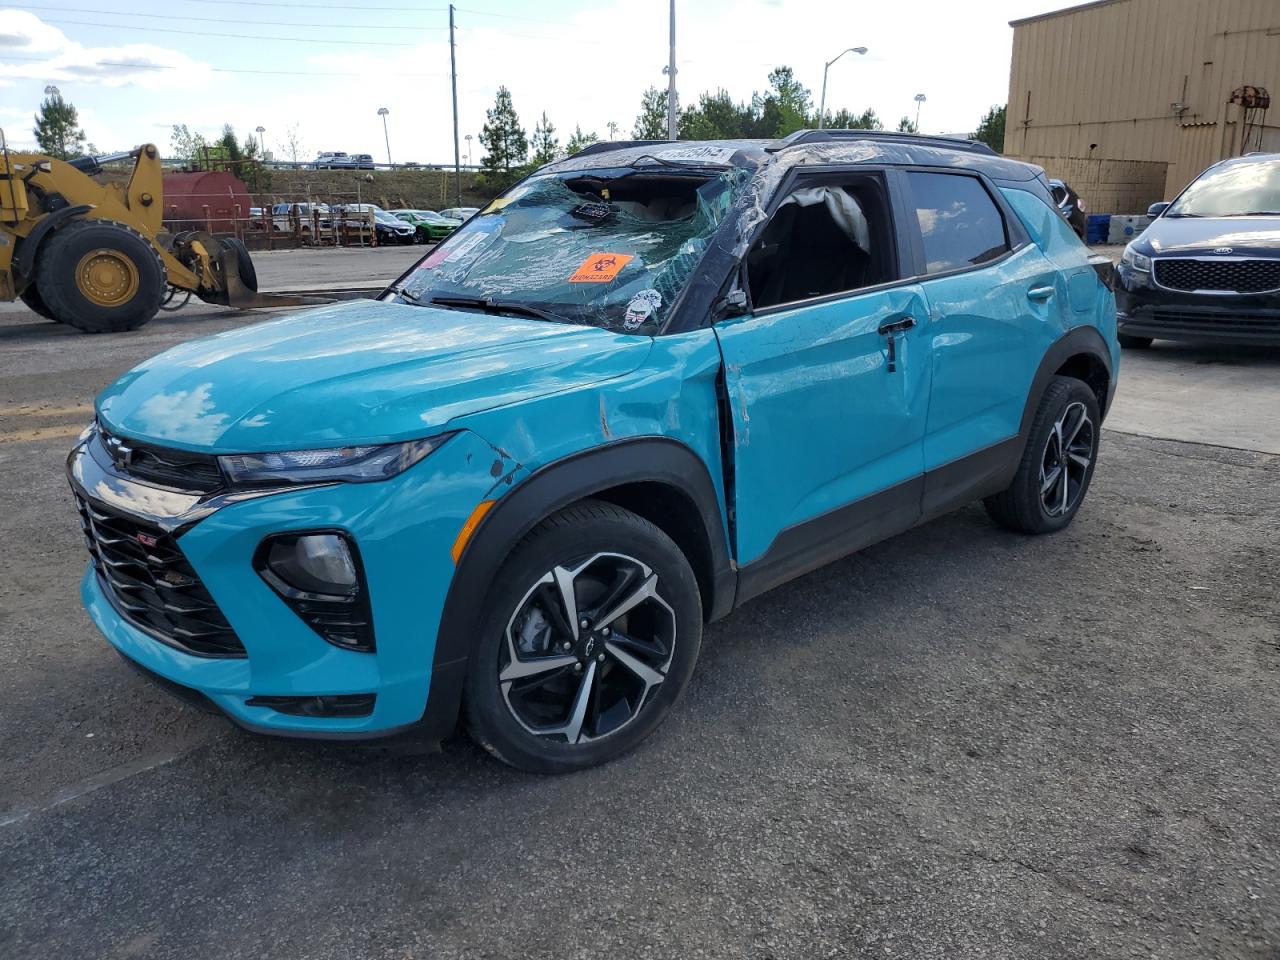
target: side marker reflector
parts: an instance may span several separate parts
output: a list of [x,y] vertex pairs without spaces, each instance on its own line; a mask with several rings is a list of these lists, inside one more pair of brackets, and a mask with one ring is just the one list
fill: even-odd
[[456,565],[475,530],[496,501],[488,500],[479,503],[464,523],[459,532],[451,550],[452,559]]

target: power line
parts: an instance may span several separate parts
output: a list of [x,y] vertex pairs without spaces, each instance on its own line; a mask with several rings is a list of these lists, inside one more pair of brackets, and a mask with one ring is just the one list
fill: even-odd
[[[370,75],[366,72],[261,70],[237,68],[206,67],[212,72],[239,74],[321,77],[333,77],[337,76],[365,78]],[[170,70],[185,69],[184,66],[161,64],[148,64],[100,60],[89,64],[76,64],[75,68],[82,73],[87,69],[99,67],[108,67],[129,70]],[[68,69],[65,65],[59,65],[54,61],[46,58],[15,55],[4,55],[3,60],[19,60],[51,65],[56,70]],[[437,78],[449,75],[445,73],[403,73],[384,71],[379,71],[379,75],[412,78]]]
[[[244,26],[279,26],[342,29],[369,29],[405,31],[405,25],[367,24],[344,24],[286,21],[275,21],[255,20],[250,23],[238,18],[216,18],[184,16],[183,21],[213,23],[226,23]],[[6,3],[6,8],[40,11],[95,14],[164,20],[171,22],[175,19],[173,15],[150,14],[86,8],[52,7],[43,5]],[[445,30],[445,27],[424,27],[414,26],[412,30]]]
[[[126,29],[133,31],[151,32],[210,37],[302,43],[410,47],[414,44],[400,42],[370,41],[271,36],[182,30],[169,28],[145,27],[129,25]],[[42,22],[53,24],[121,28],[120,23],[105,23],[52,18]]]

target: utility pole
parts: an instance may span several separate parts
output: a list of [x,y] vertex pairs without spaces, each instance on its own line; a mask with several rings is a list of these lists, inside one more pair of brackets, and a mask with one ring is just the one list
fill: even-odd
[[678,111],[676,77],[676,21],[675,0],[670,0],[670,29],[668,75],[668,139],[677,140],[677,125]]
[[453,134],[455,158],[455,205],[461,207],[461,179],[460,158],[459,125],[457,99],[456,48],[455,35],[455,6],[450,2],[449,9],[449,18],[451,74],[453,120]]

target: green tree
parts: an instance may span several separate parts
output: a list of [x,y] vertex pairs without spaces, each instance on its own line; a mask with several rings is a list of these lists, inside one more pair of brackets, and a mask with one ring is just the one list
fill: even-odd
[[484,188],[493,191],[500,191],[514,182],[520,170],[528,160],[529,146],[525,129],[521,126],[508,88],[500,86],[497,92],[494,107],[487,111],[487,120],[482,129],[479,139],[486,152],[481,162],[481,177]]
[[48,94],[40,105],[40,111],[35,115],[33,133],[41,152],[62,160],[84,155],[85,133],[79,126],[77,110],[71,103],[65,100],[56,90]]
[[793,68],[781,65],[769,74],[770,90],[763,95],[757,94],[753,96],[753,107],[764,129],[761,135],[783,137],[810,125],[812,105],[810,91],[795,79]]
[[571,156],[591,144],[598,142],[600,138],[595,132],[584,133],[578,125],[575,125],[575,129],[573,134],[566,145],[566,155]]
[[205,148],[209,145],[202,134],[191,132],[186,124],[173,124],[170,141],[171,145],[171,152],[174,158],[182,160],[186,166],[194,167],[201,164]]
[[916,123],[908,116],[905,115],[901,117],[897,127],[897,132],[908,133],[918,133]]
[[824,126],[834,129],[854,129],[877,130],[882,129],[882,124],[878,116],[872,108],[865,109],[861,114],[855,114],[845,108],[827,118]]
[[1007,108],[1005,104],[991,107],[981,120],[976,131],[972,135],[972,139],[985,143],[998,153],[1003,152],[1004,146]]
[[681,112],[678,128],[679,138],[696,140],[741,138],[755,135],[755,119],[752,106],[734,102],[726,90],[720,89],[715,94],[702,93],[697,103]]
[[662,140],[667,138],[668,91],[650,87],[643,93],[640,113],[637,115],[632,134],[635,140]]
[[533,151],[531,164],[534,168],[553,162],[559,155],[559,142],[555,135],[555,128],[544,111],[535,127],[531,145]]

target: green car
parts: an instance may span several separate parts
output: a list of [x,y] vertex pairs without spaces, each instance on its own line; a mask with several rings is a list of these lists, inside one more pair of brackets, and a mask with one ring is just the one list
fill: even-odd
[[399,219],[415,226],[415,243],[435,243],[447,237],[460,225],[461,221],[445,217],[435,211],[414,209],[401,209],[388,211]]

